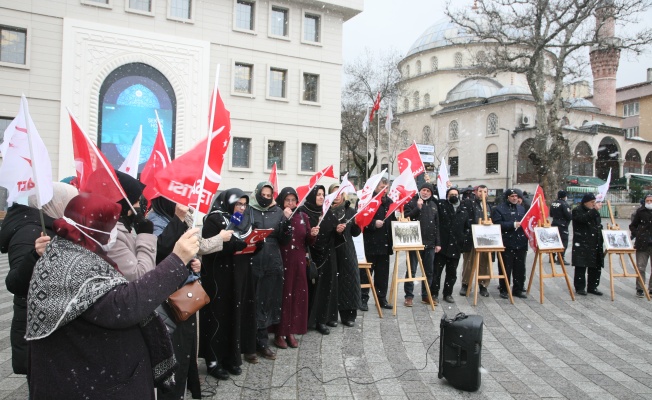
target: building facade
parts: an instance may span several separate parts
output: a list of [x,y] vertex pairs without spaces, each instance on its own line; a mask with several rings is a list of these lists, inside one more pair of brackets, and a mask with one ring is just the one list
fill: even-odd
[[50,152],[55,177],[60,179],[75,173],[68,110],[76,116],[81,125],[117,168],[126,156],[141,124],[144,130],[140,169],[149,157],[156,133],[156,111],[162,123],[166,140],[172,155],[181,155],[207,135],[209,99],[219,64],[218,88],[227,108],[231,113],[232,138],[223,170],[222,189],[236,186],[248,191],[267,178],[275,161],[279,172],[279,185],[298,186],[319,169],[330,164],[338,165],[339,153],[342,53],[342,23],[363,11],[363,0],[310,1],[306,0],[216,0],[208,1],[186,0],[0,0],[0,127],[1,131],[16,115],[21,94],[27,95],[32,117]]

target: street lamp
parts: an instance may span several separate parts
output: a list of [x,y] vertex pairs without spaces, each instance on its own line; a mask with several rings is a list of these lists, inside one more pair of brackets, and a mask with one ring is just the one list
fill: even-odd
[[503,128],[501,126],[500,130],[506,131],[508,135],[507,140],[507,148],[506,169],[506,185],[505,189],[506,189],[510,188],[509,179],[509,166],[511,161],[510,154],[510,137],[514,135],[509,129]]

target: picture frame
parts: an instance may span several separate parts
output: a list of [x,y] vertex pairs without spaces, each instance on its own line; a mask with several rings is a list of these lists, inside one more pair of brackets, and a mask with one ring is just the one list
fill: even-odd
[[478,249],[489,248],[504,248],[502,238],[501,227],[497,224],[488,225],[476,224],[472,224],[472,232],[474,248]]
[[558,227],[535,227],[534,230],[537,245],[538,249],[543,250],[558,250],[563,251],[564,247],[561,239]]
[[420,225],[420,221],[411,221],[407,222],[393,221],[391,223],[393,243],[394,248],[422,246],[422,239]]
[[630,239],[629,232],[624,230],[602,230],[602,233],[604,241],[604,245],[606,250],[632,250],[633,246]]

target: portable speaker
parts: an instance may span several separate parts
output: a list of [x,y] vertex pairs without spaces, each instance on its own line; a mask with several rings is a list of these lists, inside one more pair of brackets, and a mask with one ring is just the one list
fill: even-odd
[[440,337],[439,378],[445,378],[454,387],[461,390],[473,392],[479,390],[481,383],[481,355],[483,324],[483,317],[476,315],[467,315],[460,313],[451,319],[447,319],[446,313],[442,317],[440,327]]

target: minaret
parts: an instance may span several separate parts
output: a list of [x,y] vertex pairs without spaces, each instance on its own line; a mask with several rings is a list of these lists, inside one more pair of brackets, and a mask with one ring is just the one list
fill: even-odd
[[604,114],[616,115],[616,78],[619,62],[620,50],[616,47],[619,41],[615,36],[615,20],[612,15],[611,0],[604,0],[599,8],[596,9],[596,24],[598,28],[597,34],[601,44],[592,47],[590,51],[590,60],[593,77],[593,96],[592,101]]

